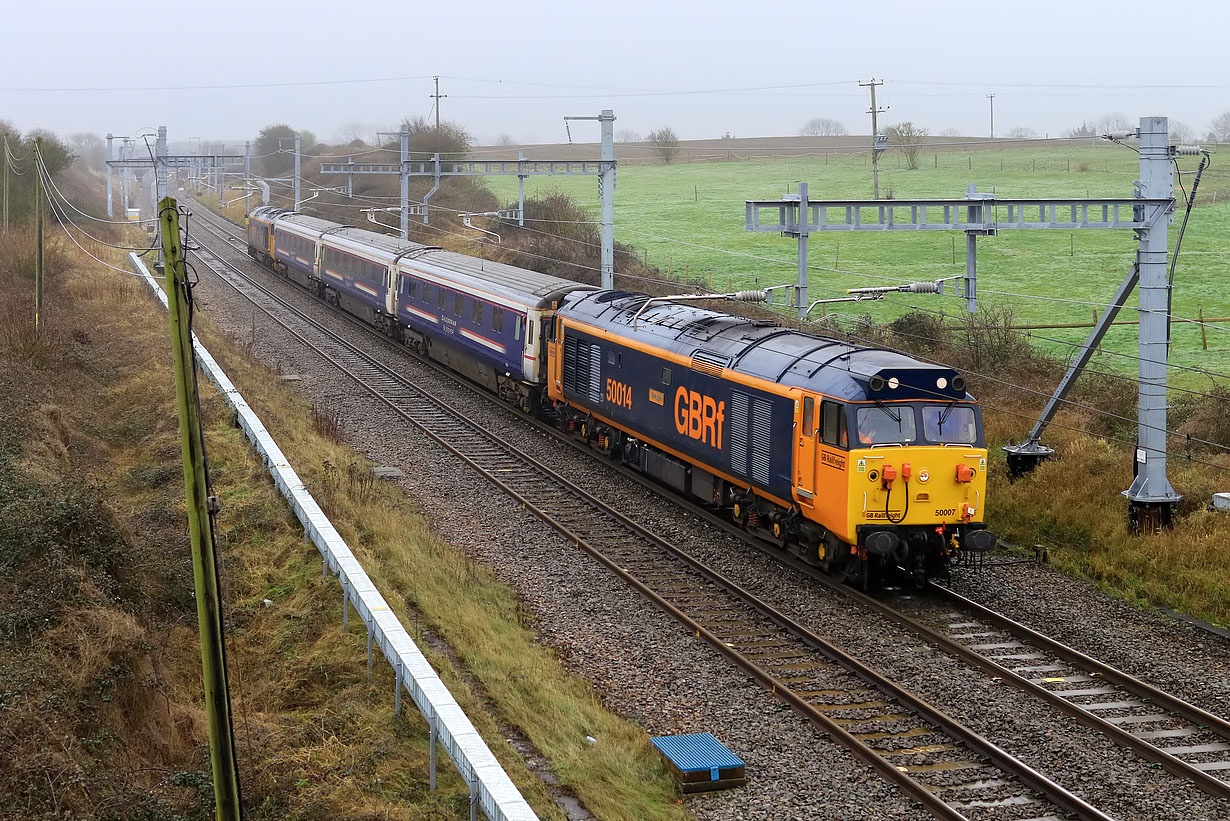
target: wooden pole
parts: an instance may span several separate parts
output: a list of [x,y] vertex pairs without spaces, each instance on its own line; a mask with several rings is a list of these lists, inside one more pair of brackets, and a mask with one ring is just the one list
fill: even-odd
[[216,498],[208,496],[207,476],[193,353],[190,305],[191,296],[180,237],[177,202],[168,196],[159,203],[159,214],[180,433],[200,639],[203,678],[217,821],[240,821],[240,792],[227,675],[217,558],[214,546],[211,514],[217,509]]
[[41,173],[41,137],[37,137],[36,142],[36,151],[34,160],[36,188],[35,206],[36,220],[35,296],[34,319],[35,330],[39,330],[43,300],[44,250],[44,233],[42,204],[43,196],[43,189]]
[[6,136],[3,141],[4,153],[3,182],[3,228],[6,232],[9,227],[9,172],[10,154]]
[[1207,328],[1204,324],[1202,305],[1198,306],[1198,318],[1201,323],[1200,327],[1202,339],[1202,348],[1207,351]]

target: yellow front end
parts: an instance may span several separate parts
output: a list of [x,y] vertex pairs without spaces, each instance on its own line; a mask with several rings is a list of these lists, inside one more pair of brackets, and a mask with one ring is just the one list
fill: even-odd
[[983,522],[986,492],[987,450],[983,447],[929,445],[856,449],[849,452],[847,533],[842,537],[850,544],[858,544],[858,526],[922,526],[957,525]]

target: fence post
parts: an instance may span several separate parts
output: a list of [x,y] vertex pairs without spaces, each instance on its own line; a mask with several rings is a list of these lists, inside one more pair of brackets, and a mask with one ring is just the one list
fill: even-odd
[[438,721],[434,710],[429,722],[430,727],[429,744],[429,790],[434,791],[436,787],[437,757],[438,727]]
[[402,663],[399,656],[394,666],[395,678],[395,714],[400,716],[401,710],[402,669]]

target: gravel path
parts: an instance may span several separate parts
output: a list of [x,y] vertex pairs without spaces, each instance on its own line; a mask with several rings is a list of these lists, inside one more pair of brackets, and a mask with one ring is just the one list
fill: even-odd
[[[404,487],[444,538],[487,563],[520,594],[534,613],[541,640],[556,650],[567,667],[588,679],[610,708],[639,722],[652,734],[711,731],[749,763],[747,788],[687,799],[698,818],[919,818],[930,817],[691,636],[530,515],[496,506],[496,495],[479,477],[355,388],[313,355],[300,352],[285,333],[215,278],[203,271],[198,303],[223,329],[251,347],[259,359],[301,377],[300,388],[314,403],[335,407],[346,421],[347,439],[376,462],[405,470]],[[895,627],[688,514],[590,458],[573,452],[509,413],[393,350],[378,355],[490,428],[514,432],[511,441],[669,539],[903,684],[1052,778],[1118,817],[1148,819],[1227,818],[1230,809],[1163,771],[1155,771],[1078,724],[927,647],[919,647]],[[1227,642],[1112,601],[1046,569],[1020,568],[986,571],[957,583],[958,590],[1218,713],[1230,713]],[[295,303],[351,340],[364,335],[285,284],[277,292],[298,295]],[[386,432],[399,425],[395,441]],[[1022,817],[1008,813],[978,817]]]

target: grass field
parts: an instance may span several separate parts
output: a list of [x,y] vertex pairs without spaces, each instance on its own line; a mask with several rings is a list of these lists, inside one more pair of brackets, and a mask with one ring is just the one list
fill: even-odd
[[[794,282],[796,268],[796,241],[776,235],[745,232],[744,199],[773,199],[795,191],[798,181],[808,181],[811,199],[872,198],[872,175],[867,156],[837,156],[620,168],[615,203],[615,238],[640,248],[664,272],[712,278],[714,290]],[[1133,261],[1137,242],[1128,230],[1077,231],[1009,231],[979,240],[979,287],[982,300],[1010,303],[1020,325],[1092,321],[1093,304],[1105,304]],[[1110,144],[1096,147],[1014,148],[969,153],[921,154],[919,170],[907,170],[893,151],[881,157],[881,196],[954,198],[963,196],[969,182],[980,191],[1015,197],[1129,197],[1140,172],[1136,152]],[[964,237],[957,232],[833,233],[812,235],[810,245],[810,298],[839,297],[845,288],[940,278],[964,273]],[[1230,270],[1230,178],[1214,164],[1202,182],[1176,271],[1175,316],[1230,317],[1230,294],[1224,286]],[[1206,325],[1207,350],[1202,347],[1201,325],[1175,323],[1171,361],[1176,365],[1219,373],[1230,371],[1221,361],[1230,349],[1230,323]],[[945,296],[894,295],[878,303],[835,305],[829,310],[852,319],[863,314],[888,321],[915,306],[958,316],[965,307],[950,289]],[[1136,354],[1136,326],[1113,327],[1104,343],[1099,367],[1134,373],[1137,361],[1117,354]],[[561,177],[527,183],[527,194],[554,189],[569,193],[598,212],[597,188],[593,177]],[[1056,329],[1029,332],[1042,348],[1064,356],[1089,333],[1087,329]],[[1208,386],[1208,376],[1176,368],[1170,377],[1179,385]],[[516,179],[490,178],[489,185],[505,200],[516,200]],[[1169,234],[1172,250],[1183,213],[1179,210]],[[1197,158],[1182,158],[1179,165],[1186,173],[1195,169]],[[1135,320],[1138,312],[1128,309],[1119,318]]]

